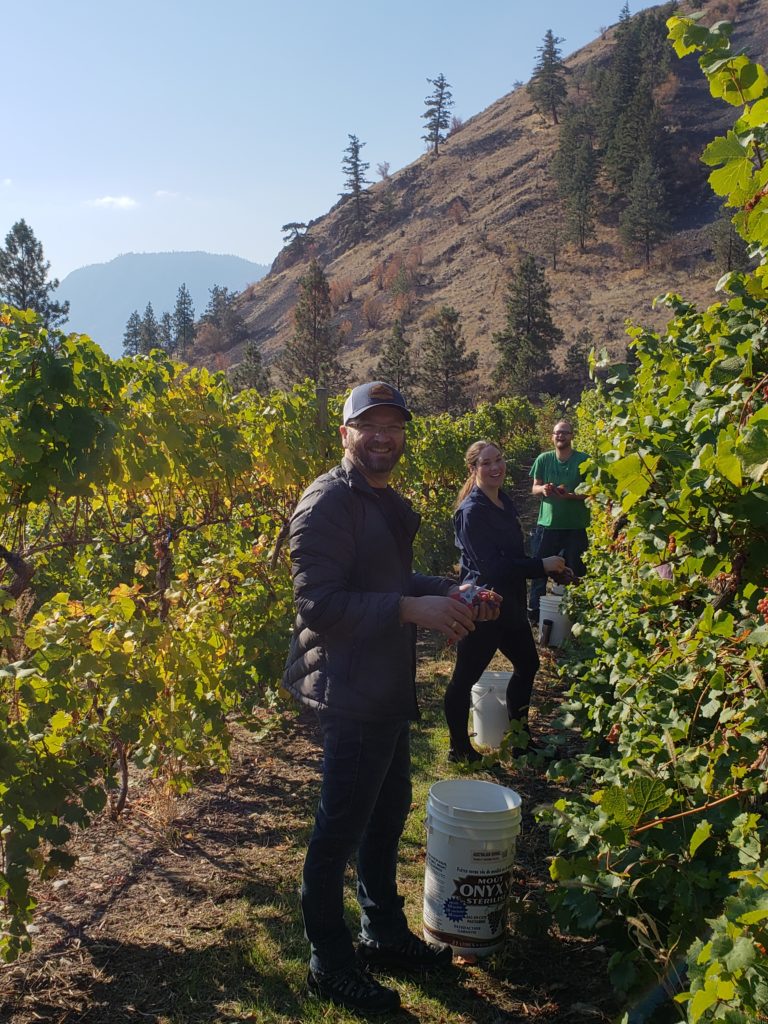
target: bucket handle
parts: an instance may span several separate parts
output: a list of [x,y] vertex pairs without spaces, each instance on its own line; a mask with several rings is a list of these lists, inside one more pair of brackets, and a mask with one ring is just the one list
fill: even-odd
[[[482,699],[488,695],[494,692],[497,688],[494,686],[489,686],[486,690],[479,695],[478,699]],[[473,697],[476,695],[472,692],[471,696]],[[502,693],[501,689],[499,689],[499,693]],[[477,686],[477,684],[474,685]]]

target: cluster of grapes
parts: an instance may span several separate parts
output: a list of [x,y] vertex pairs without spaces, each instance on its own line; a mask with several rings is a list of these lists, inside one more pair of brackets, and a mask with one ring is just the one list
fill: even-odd
[[470,607],[479,605],[483,603],[500,604],[500,597],[492,590],[481,585],[467,584],[462,590],[452,592],[451,597]]
[[735,573],[720,572],[710,584],[710,589],[717,593],[724,593],[729,590],[733,592],[737,588],[739,581],[739,576]]
[[[482,604],[488,604],[499,605],[501,602],[501,597],[491,588],[470,583],[463,585],[461,590],[454,591],[448,596],[469,607],[477,607]],[[449,647],[453,645],[453,640],[449,638],[448,643]]]
[[768,624],[768,596],[761,599],[757,604],[757,610],[763,617],[764,621]]

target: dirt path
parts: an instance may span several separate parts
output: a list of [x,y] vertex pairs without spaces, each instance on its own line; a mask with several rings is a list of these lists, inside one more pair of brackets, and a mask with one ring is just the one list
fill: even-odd
[[[264,740],[239,730],[235,740],[231,774],[203,779],[194,791],[170,807],[148,787],[139,788],[120,823],[101,819],[73,843],[79,864],[63,877],[38,887],[33,952],[0,969],[0,1020],[13,1024],[53,1021],[63,1024],[121,1024],[128,1021],[189,1022],[319,1020],[317,1008],[308,1018],[303,990],[306,951],[298,914],[297,892],[302,860],[314,809],[320,761],[312,717],[288,715]],[[460,965],[451,982],[424,983],[418,990],[417,1012],[399,1014],[397,1019],[494,1024],[528,1021],[555,1024],[609,1020],[614,1007],[604,976],[604,952],[590,943],[563,938],[551,929],[544,901],[549,890],[547,833],[533,818],[533,807],[555,795],[538,768],[511,764],[488,777],[519,790],[524,800],[524,840],[519,843],[513,897],[516,902],[515,926],[503,953],[480,965]],[[438,685],[425,688],[425,717],[413,736],[416,753],[432,742],[433,725],[441,725]],[[419,906],[423,853],[418,841],[404,852],[404,871],[411,874],[408,905]],[[348,1020],[342,1015],[322,1019]]]
[[[267,904],[287,888],[295,892],[300,862],[300,845],[313,802],[320,757],[313,738],[303,726],[287,718],[283,728],[261,742],[242,730],[236,736],[231,774],[202,780],[194,791],[174,806],[145,786],[118,824],[102,818],[71,844],[79,859],[76,867],[60,879],[38,888],[39,910],[35,919],[34,951],[15,964],[0,969],[0,996],[7,1021],[119,1021],[182,1014],[185,1000],[197,1019],[215,1019],[212,1002],[222,999],[215,982],[218,960],[227,959],[226,944],[237,945],[242,904]],[[189,976],[207,971],[214,991],[202,999],[174,989],[174,974],[189,990]]]

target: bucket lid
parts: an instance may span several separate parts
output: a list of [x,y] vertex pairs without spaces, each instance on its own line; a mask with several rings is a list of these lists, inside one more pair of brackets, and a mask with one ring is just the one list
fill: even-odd
[[506,686],[508,684],[512,674],[511,672],[495,671],[484,671],[475,685],[477,686],[502,685]]
[[522,831],[522,823],[520,818],[511,812],[505,815],[488,813],[476,815],[472,821],[443,814],[433,805],[428,804],[425,822],[428,830],[445,833],[457,839],[467,839],[482,842],[495,842],[499,840],[514,842]]
[[430,789],[428,801],[444,815],[466,821],[471,821],[489,815],[497,815],[517,817],[521,812],[522,799],[517,792],[500,784],[470,779],[451,779],[434,783]]

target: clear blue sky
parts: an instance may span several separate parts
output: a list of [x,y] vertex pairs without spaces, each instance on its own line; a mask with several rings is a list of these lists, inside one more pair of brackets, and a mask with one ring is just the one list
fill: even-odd
[[[443,72],[453,88],[454,113],[466,120],[530,77],[537,49],[547,28],[564,39],[562,53],[570,54],[618,19],[622,0],[382,0],[376,4],[343,0],[131,0],[8,1],[2,8],[4,137],[0,152],[0,244],[16,219],[25,218],[42,242],[54,276],[131,251],[207,250],[269,263],[281,248],[281,224],[309,220],[327,211],[343,187],[341,161],[349,132],[358,135],[374,181],[377,164],[388,160],[394,172],[423,153],[421,116],[431,79]],[[631,13],[652,5],[630,0]]]

